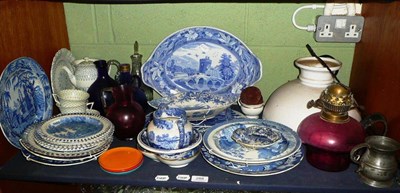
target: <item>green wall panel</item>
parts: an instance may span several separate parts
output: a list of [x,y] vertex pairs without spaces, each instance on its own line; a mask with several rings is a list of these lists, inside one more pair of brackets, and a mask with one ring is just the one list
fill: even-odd
[[[169,35],[183,28],[194,26],[210,26],[222,29],[234,35],[243,41],[260,59],[263,65],[263,78],[256,85],[260,87],[266,99],[278,87],[288,81],[297,77],[299,71],[293,66],[293,61],[298,58],[310,55],[304,45],[310,44],[318,55],[328,54],[343,62],[343,66],[339,73],[339,77],[343,83],[348,83],[349,79],[354,50],[354,44],[348,43],[318,43],[314,41],[312,33],[296,29],[292,24],[291,18],[294,11],[299,7],[306,4],[288,3],[204,3],[128,4],[86,4],[64,3],[69,37],[72,52],[76,58],[89,57],[107,59],[115,59],[125,63],[129,63],[133,48],[133,42],[138,41],[140,45],[140,51],[144,56],[145,62],[159,43]],[[323,9],[312,10],[306,9],[298,13],[297,22],[301,26],[313,23],[317,15],[323,14]]]

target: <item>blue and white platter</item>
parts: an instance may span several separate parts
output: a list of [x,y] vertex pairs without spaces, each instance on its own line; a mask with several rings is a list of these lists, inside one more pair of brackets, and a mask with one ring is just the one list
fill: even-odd
[[286,158],[272,162],[267,163],[263,164],[247,164],[234,162],[220,158],[215,156],[211,153],[203,146],[201,149],[202,156],[209,164],[216,168],[226,172],[238,175],[249,176],[267,176],[279,174],[290,170],[296,167],[302,160],[304,156],[303,149],[300,149],[290,156]]
[[172,108],[180,108],[184,110],[189,121],[195,121],[209,119],[214,117],[237,102],[236,96],[231,94],[226,94],[222,95],[209,93],[198,93],[188,92],[186,93],[181,93],[172,96],[155,99],[148,102],[150,106],[156,109],[162,105],[166,105]]
[[[237,119],[217,124],[206,131],[203,138],[203,144],[211,154],[226,160],[239,163],[256,164],[274,162],[288,157],[294,154],[301,146],[301,141],[297,133],[288,127],[279,123],[267,120],[246,118],[244,119]],[[256,149],[252,148],[247,148],[236,142],[232,137],[233,133],[238,129],[253,127],[254,126],[270,128],[273,131],[281,134],[280,139],[268,147]]]
[[51,96],[51,89],[48,77],[47,76],[41,66],[34,60],[28,57],[21,57],[8,64],[2,73],[0,79],[0,127],[8,142],[17,148],[21,148],[19,141],[26,128],[33,124],[50,118],[52,114],[53,102]]
[[144,64],[141,69],[144,83],[154,89],[162,96],[171,96],[179,93],[194,92],[205,92],[223,94],[236,94],[238,97],[243,89],[254,84],[262,78],[262,65],[260,61],[249,49],[243,42],[233,35],[225,31],[211,27],[201,26],[203,27],[191,27],[180,30],[172,34],[163,40],[156,48],[148,60]]

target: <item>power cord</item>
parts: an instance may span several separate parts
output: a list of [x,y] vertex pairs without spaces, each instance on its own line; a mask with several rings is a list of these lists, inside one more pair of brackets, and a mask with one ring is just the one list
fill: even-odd
[[306,26],[299,26],[296,22],[296,17],[297,13],[304,9],[314,9],[314,10],[318,8],[325,8],[325,6],[323,5],[311,4],[313,5],[307,5],[300,7],[293,13],[292,18],[292,22],[295,27],[301,30],[305,30],[309,32],[315,32],[316,30],[316,25],[314,24],[310,24]]

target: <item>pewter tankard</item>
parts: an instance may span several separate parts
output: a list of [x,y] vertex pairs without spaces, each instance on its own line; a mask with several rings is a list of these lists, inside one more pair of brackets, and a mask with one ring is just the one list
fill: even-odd
[[[356,172],[358,173],[361,180],[368,185],[381,188],[393,186],[392,185],[396,177],[398,165],[395,155],[396,151],[400,149],[400,143],[395,140],[388,137],[382,136],[370,136],[365,139],[365,143],[360,144],[354,147],[350,153],[350,156],[353,162],[354,162],[360,165]],[[359,150],[365,149],[366,148],[365,152],[363,153]]]

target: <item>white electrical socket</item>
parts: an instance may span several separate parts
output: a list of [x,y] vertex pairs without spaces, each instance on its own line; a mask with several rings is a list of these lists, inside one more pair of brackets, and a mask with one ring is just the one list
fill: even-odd
[[333,35],[333,34],[330,30],[330,24],[325,24],[323,28],[324,29],[320,31],[319,34],[320,37],[332,37]]
[[350,25],[350,29],[349,31],[345,33],[345,38],[358,38],[359,36],[359,32],[356,31],[358,30],[356,25]]
[[317,21],[315,36],[315,40],[318,42],[350,42],[355,43],[360,41],[361,39],[364,22],[364,17],[360,16],[343,16],[334,15],[330,16],[318,16]]

